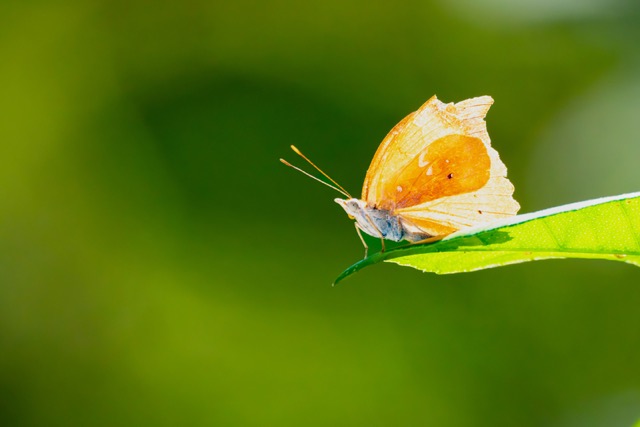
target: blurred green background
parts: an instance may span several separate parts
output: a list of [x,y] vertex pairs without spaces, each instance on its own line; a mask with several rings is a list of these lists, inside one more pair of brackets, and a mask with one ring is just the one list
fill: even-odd
[[280,165],[279,156],[300,163],[287,147],[294,143],[350,191],[358,194],[368,164],[383,137],[395,123],[436,93],[445,103],[487,94],[497,101],[488,114],[488,131],[507,166],[523,213],[589,198],[640,190],[638,127],[640,112],[640,6],[633,1],[568,0],[290,1],[25,1],[4,0],[0,5],[0,420],[2,426],[553,426],[631,426],[640,416],[640,270],[629,265],[594,261],[548,261],[442,277],[392,265],[375,265],[333,289],[330,284],[340,271],[363,256],[361,244],[333,192]]

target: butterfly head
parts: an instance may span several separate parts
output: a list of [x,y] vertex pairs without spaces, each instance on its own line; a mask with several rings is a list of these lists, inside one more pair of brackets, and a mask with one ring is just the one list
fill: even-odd
[[366,203],[358,199],[353,198],[347,199],[336,198],[334,201],[344,208],[350,219],[356,219],[362,216],[363,212],[365,211]]

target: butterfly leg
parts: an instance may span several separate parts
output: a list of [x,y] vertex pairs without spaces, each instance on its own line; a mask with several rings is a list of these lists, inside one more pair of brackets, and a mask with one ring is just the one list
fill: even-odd
[[[382,233],[380,231],[373,220],[365,213],[365,217],[374,230],[376,230],[379,235],[379,237],[381,241],[381,252],[385,252],[386,248],[385,249],[384,237]],[[365,254],[365,259],[366,257],[366,252]]]
[[358,235],[365,249],[364,258],[366,259],[368,255],[368,246],[365,241],[362,235],[361,230],[357,222],[354,223]]

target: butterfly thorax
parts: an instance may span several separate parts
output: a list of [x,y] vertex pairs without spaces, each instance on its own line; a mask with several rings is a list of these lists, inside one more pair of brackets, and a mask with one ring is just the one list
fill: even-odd
[[378,209],[375,207],[370,207],[363,201],[355,198],[344,200],[337,197],[335,200],[347,213],[351,217],[356,220],[358,227],[363,231],[369,235],[394,241],[400,241],[408,238],[406,235],[399,218],[387,210]]

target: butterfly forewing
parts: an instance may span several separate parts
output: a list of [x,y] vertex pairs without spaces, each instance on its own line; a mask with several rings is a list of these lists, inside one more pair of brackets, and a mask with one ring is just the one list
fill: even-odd
[[499,158],[498,154],[491,146],[484,119],[493,100],[487,96],[466,100],[456,104],[443,104],[434,96],[419,109],[402,120],[387,136],[376,153],[365,178],[362,196],[369,206],[391,211],[398,216],[408,230],[421,234],[436,236],[445,235],[462,228],[516,214],[520,206],[512,197],[513,187],[506,177],[506,168]]

